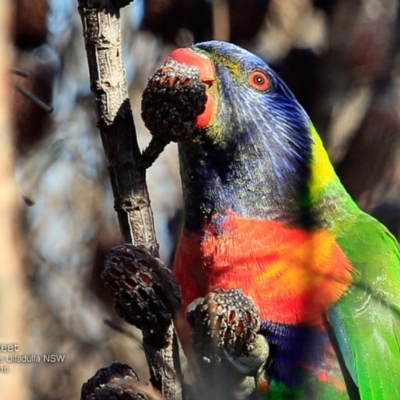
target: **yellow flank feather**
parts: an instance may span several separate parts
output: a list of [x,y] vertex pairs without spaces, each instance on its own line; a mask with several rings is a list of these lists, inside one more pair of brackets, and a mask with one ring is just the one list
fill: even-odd
[[329,185],[336,176],[335,172],[329,159],[329,157],[323,145],[322,141],[313,125],[311,125],[311,136],[313,141],[312,150],[311,170],[311,174],[309,183],[309,187],[312,194],[315,194]]

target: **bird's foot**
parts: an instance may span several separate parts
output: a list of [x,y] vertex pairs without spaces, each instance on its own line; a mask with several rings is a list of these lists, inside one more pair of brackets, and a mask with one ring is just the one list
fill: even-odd
[[229,290],[217,290],[208,294],[205,298],[197,299],[190,304],[186,312],[188,320],[192,327],[192,341],[202,372],[208,381],[214,381],[214,385],[219,387],[223,386],[237,398],[245,398],[255,391],[258,385],[265,375],[264,369],[269,353],[269,348],[265,338],[258,333],[260,326],[259,310],[251,299],[245,296],[239,288]]

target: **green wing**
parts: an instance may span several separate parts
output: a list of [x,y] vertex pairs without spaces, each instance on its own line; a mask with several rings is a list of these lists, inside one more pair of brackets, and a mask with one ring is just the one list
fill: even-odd
[[331,323],[346,365],[355,383],[359,388],[361,400],[395,400],[400,399],[400,249],[398,243],[385,227],[367,214],[360,212],[354,223],[347,227],[346,232],[338,235],[337,241],[358,273],[354,277],[354,284],[345,296],[330,310],[329,315]]

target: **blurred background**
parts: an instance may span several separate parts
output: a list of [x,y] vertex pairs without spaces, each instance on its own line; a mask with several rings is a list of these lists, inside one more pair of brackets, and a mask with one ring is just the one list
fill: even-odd
[[[19,85],[55,109],[50,114],[11,86],[10,91],[16,155],[15,175],[18,183],[23,265],[27,291],[24,297],[27,341],[24,345],[24,354],[66,354],[65,362],[55,364],[23,364],[32,400],[79,399],[81,385],[99,369],[116,360],[131,365],[143,380],[147,380],[147,368],[142,351],[136,341],[109,328],[102,320],[107,319],[123,324],[113,312],[111,300],[99,278],[104,258],[111,246],[121,243],[106,166],[99,135],[94,125],[93,99],[89,89],[88,70],[76,0],[16,0],[13,18],[12,42],[13,67],[29,72],[29,76],[9,75],[12,85]],[[141,94],[149,78],[172,48],[210,39],[226,40],[243,46],[267,60],[285,80],[310,115],[326,145],[339,175],[347,189],[361,207],[381,220],[400,238],[400,33],[399,4],[397,0],[137,0],[122,10],[124,59],[139,142],[143,149],[151,137],[140,120]],[[176,146],[171,144],[148,172],[148,183],[162,258],[166,264],[170,264],[180,225],[181,211],[181,195]],[[140,334],[126,325],[139,339]]]

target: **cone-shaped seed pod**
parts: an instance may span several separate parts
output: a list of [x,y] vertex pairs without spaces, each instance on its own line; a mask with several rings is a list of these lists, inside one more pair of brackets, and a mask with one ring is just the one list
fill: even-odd
[[149,79],[148,84],[142,95],[142,120],[153,136],[149,146],[143,151],[141,162],[142,168],[148,168],[155,160],[169,142],[180,142],[195,136],[200,131],[196,129],[197,117],[205,110],[206,98],[206,85],[200,81],[198,68],[181,64],[171,59],[167,59],[166,63],[157,70],[153,76]]
[[81,400],[147,400],[146,396],[139,392],[140,386],[145,384],[140,382],[137,375],[127,364],[113,363],[109,367],[98,370],[95,375],[83,384],[81,391]]
[[255,339],[260,327],[259,311],[257,307],[250,298],[246,297],[240,289],[224,290],[220,289],[208,294],[203,301],[194,303],[194,308],[189,305],[188,309],[190,309],[188,317],[189,321],[193,323],[192,340],[195,348],[216,345],[223,348],[233,354],[238,354],[249,353],[254,347]]
[[142,95],[142,117],[145,124],[153,136],[157,136],[164,141],[172,141],[177,142],[185,140],[192,135],[195,129],[197,117],[204,111],[206,99],[205,91],[206,87],[199,79],[199,71],[197,67],[189,66],[178,63],[171,59],[167,59],[166,63],[157,70],[153,76],[149,79],[148,84]]
[[165,267],[161,260],[153,256],[146,249],[127,244],[114,247],[107,257],[102,275],[102,279],[108,287],[113,298],[115,310],[124,320],[140,329],[151,332],[160,332],[168,327],[174,314],[180,309],[182,304],[180,287],[176,282],[170,270]]

